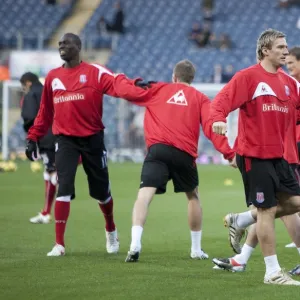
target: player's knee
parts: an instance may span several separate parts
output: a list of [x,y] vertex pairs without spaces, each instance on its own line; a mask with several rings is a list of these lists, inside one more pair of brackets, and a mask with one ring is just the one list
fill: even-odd
[[50,181],[51,177],[49,173],[46,171],[43,173],[43,177],[45,181]]
[[56,201],[65,202],[70,202],[72,198],[72,196],[70,195],[66,195],[64,196],[58,196],[56,199]]
[[193,191],[190,192],[186,192],[186,197],[187,195],[188,200],[195,200],[199,201],[200,199],[199,200],[198,188],[196,187]]
[[57,185],[57,174],[58,173],[55,172],[51,173],[51,176],[50,181],[52,185]]
[[90,191],[90,196],[94,199],[98,201],[99,203],[104,204],[108,203],[112,197],[110,191],[109,192],[105,191],[106,192],[102,191]]
[[97,200],[99,204],[104,205],[111,201],[112,197],[111,195],[105,199],[102,200],[96,199]]
[[73,183],[61,182],[59,182],[58,187],[57,197],[65,196],[67,195],[71,195],[71,200],[75,198],[75,187]]
[[50,172],[45,171],[43,174],[44,179],[45,181],[49,181],[52,185],[57,185],[57,173],[55,172],[50,173]]

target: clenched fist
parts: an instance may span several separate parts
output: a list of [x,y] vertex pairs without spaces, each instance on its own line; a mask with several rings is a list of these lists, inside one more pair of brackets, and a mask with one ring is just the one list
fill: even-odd
[[224,122],[220,122],[220,121],[218,122],[214,122],[212,125],[212,131],[217,134],[221,135],[225,135],[227,131],[227,124]]

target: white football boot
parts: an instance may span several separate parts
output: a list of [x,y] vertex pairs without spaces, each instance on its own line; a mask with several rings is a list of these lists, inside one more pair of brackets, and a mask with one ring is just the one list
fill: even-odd
[[65,254],[65,247],[61,245],[57,244],[56,244],[51,251],[47,253],[47,256],[64,256]]
[[294,242],[291,243],[286,245],[285,248],[296,248],[296,246]]
[[283,285],[287,285],[300,286],[300,282],[293,279],[292,279],[290,275],[288,274],[283,270],[279,270],[279,271],[272,275],[267,277],[266,275],[264,278],[264,283],[266,284]]
[[119,249],[119,242],[118,238],[117,229],[114,230],[116,231],[110,232],[105,231],[106,235],[106,247],[107,253],[114,254],[118,253]]
[[208,259],[209,257],[210,256],[201,249],[201,251],[196,252],[192,252],[191,250],[190,256],[192,259],[201,260]]
[[31,223],[36,224],[49,224],[51,220],[51,216],[50,214],[44,215],[42,213],[38,213],[38,215],[33,217],[29,219]]
[[230,213],[225,216],[223,220],[224,222],[224,226],[228,228],[229,232],[229,239],[230,245],[235,253],[240,254],[242,246],[241,245],[241,241],[243,238],[247,233],[245,229],[241,228],[237,225],[237,220],[238,214]]

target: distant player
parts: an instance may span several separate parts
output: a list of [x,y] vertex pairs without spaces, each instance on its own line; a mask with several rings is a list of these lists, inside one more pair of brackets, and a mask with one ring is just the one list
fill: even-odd
[[[294,280],[280,268],[275,249],[275,238],[274,221],[276,217],[292,214],[300,210],[300,188],[293,171],[284,157],[285,140],[290,131],[290,126],[295,126],[296,107],[299,107],[299,92],[297,82],[286,74],[277,71],[285,64],[285,60],[288,53],[286,40],[284,33],[271,29],[263,32],[260,36],[257,43],[257,57],[260,63],[238,72],[228,84],[221,90],[213,101],[211,107],[211,111],[213,123],[213,131],[219,134],[225,134],[227,129],[226,118],[231,111],[240,108],[238,134],[235,149],[237,153],[237,164],[243,177],[247,206],[253,204],[257,209],[237,215],[229,215],[225,220],[226,224],[233,232],[238,228],[244,228],[252,224],[257,220],[256,230],[258,238],[264,257],[266,268],[264,283],[268,284],[291,285],[300,285],[300,282]],[[239,218],[246,226],[237,226],[236,223]]]
[[173,83],[155,83],[144,90],[134,86],[140,83],[129,79],[123,75],[116,75],[114,87],[119,97],[126,99],[135,104],[146,107],[144,126],[145,136],[148,152],[143,165],[139,192],[133,209],[131,239],[131,243],[126,262],[137,262],[142,248],[141,241],[144,226],[148,212],[148,208],[155,194],[162,194],[166,192],[166,187],[169,180],[173,181],[175,193],[185,192],[188,202],[188,221],[191,232],[191,248],[190,257],[194,259],[207,259],[208,255],[201,248],[202,226],[202,212],[198,192],[198,174],[195,160],[198,155],[198,144],[200,123],[206,136],[211,139],[216,149],[223,153],[226,159],[231,160],[235,154],[229,146],[226,138],[212,134],[209,113],[210,101],[207,96],[190,86],[194,78],[195,69],[191,61],[185,60],[177,63],[173,72]]
[[52,250],[46,255],[51,256],[60,256],[65,254],[65,244],[64,237],[66,225],[69,216],[71,199],[75,199],[75,189],[74,184],[78,161],[81,154],[83,168],[87,176],[89,187],[90,196],[97,200],[106,222],[106,248],[108,253],[116,253],[119,249],[119,242],[113,216],[113,199],[111,195],[106,152],[104,141],[104,126],[102,122],[103,105],[102,100],[104,94],[116,96],[113,86],[114,77],[110,71],[100,65],[94,64],[88,64],[80,60],[81,40],[77,35],[68,32],[59,40],[59,52],[61,57],[65,62],[63,66],[50,71],[46,78],[39,112],[34,124],[28,132],[26,154],[30,160],[35,160],[37,156],[37,143],[46,133],[53,122],[52,131],[57,138],[55,146],[55,157],[58,179],[58,191],[55,206],[55,219],[56,243]]
[[[55,163],[55,152],[54,150],[55,138],[50,128],[45,136],[38,142],[39,152],[43,161],[44,167],[45,193],[45,202],[43,210],[36,216],[30,219],[30,223],[41,224],[48,224],[51,219],[51,212],[52,204],[55,198],[57,178]],[[26,134],[33,125],[39,110],[42,94],[43,86],[36,75],[30,72],[27,72],[21,76],[20,80],[24,94],[21,111],[21,115],[24,122],[23,127]]]

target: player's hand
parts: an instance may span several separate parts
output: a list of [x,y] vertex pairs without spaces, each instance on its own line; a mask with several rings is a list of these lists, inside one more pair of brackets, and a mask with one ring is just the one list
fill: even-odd
[[225,122],[217,121],[219,122],[214,122],[212,125],[212,131],[217,134],[224,135],[226,134],[227,130],[227,124]]
[[237,165],[236,158],[236,154],[231,161],[230,159],[229,161],[229,165],[234,168],[235,168],[239,167]]
[[155,81],[148,81],[142,80],[138,80],[136,81],[135,82],[135,86],[137,86],[144,89],[149,88],[151,88],[152,84],[157,82]]
[[26,148],[25,153],[28,159],[32,161],[35,161],[39,159],[39,155],[37,143],[36,142],[31,140],[27,140]]

